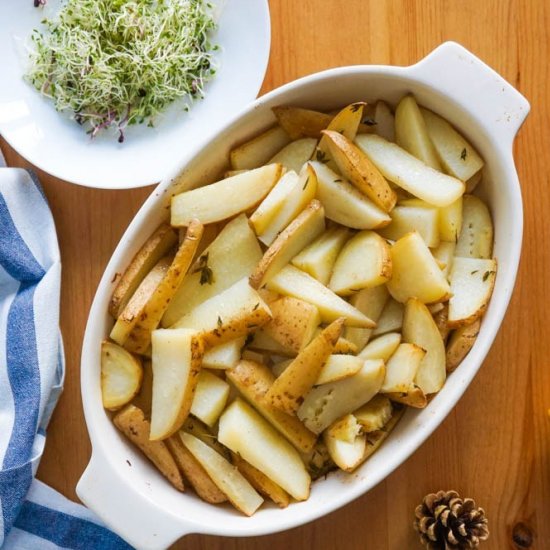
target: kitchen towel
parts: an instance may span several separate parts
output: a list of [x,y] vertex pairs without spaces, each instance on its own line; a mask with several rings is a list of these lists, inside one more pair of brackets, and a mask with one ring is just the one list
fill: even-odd
[[84,507],[73,503],[34,479],[45,444],[46,428],[63,386],[64,372],[64,357],[59,325],[61,263],[54,222],[47,202],[39,183],[29,171],[16,168],[6,168],[0,152],[0,547],[9,549],[68,548],[107,549],[129,548],[122,540],[107,529]]

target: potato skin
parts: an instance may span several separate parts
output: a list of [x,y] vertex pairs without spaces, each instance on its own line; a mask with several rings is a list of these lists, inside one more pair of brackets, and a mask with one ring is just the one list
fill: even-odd
[[259,470],[244,460],[237,454],[232,452],[232,461],[237,467],[241,473],[260,494],[270,499],[281,508],[286,508],[290,502],[290,497],[288,493]]
[[171,453],[180,470],[200,498],[212,504],[217,504],[228,501],[226,495],[215,485],[202,466],[182,443],[178,434],[174,434],[164,441]]
[[182,476],[172,455],[163,441],[149,441],[150,423],[145,418],[143,411],[134,405],[130,404],[114,416],[113,421],[114,425],[135,445],[140,449],[155,466],[170,482],[176,489],[182,492],[185,490]]
[[234,367],[225,371],[227,377],[248,402],[300,451],[306,453],[312,450],[318,437],[307,429],[299,419],[271,407],[265,402],[264,397],[275,380],[274,376],[269,368],[258,363],[242,360]]
[[177,241],[177,236],[173,229],[166,223],[162,223],[147,240],[133,258],[121,277],[118,282],[113,292],[109,305],[109,312],[114,319],[118,318],[130,298],[146,275],[150,270],[161,258],[167,254]]
[[342,332],[344,324],[344,318],[340,318],[332,323],[307,345],[305,349],[301,352],[275,381],[264,397],[266,403],[288,414],[295,414],[302,403],[305,396],[313,386],[317,380],[324,364],[333,351],[336,344]]
[[298,354],[309,342],[313,333],[312,327],[317,326],[320,322],[320,317],[316,307],[304,301],[291,297],[283,297],[270,304],[271,312],[273,316],[270,322],[263,326],[263,331],[281,345]]
[[446,369],[448,373],[453,372],[458,366],[470,351],[475,343],[480,330],[481,320],[477,319],[472,324],[459,328],[452,333],[448,342],[446,352]]

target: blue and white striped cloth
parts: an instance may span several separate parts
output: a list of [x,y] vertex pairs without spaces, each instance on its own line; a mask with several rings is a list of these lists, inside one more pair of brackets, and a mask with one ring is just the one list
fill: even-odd
[[64,359],[59,323],[60,282],[61,264],[54,223],[46,199],[38,182],[25,170],[5,167],[0,152],[0,547],[12,550],[51,549],[55,548],[120,549],[131,548],[110,531],[86,508],[71,502],[34,478],[45,444],[45,431],[63,386],[64,372]]

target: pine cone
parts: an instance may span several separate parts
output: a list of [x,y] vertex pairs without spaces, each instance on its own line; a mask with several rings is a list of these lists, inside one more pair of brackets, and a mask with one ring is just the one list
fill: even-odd
[[415,529],[420,533],[421,542],[430,550],[458,550],[475,549],[479,547],[479,542],[487,539],[489,535],[488,524],[484,510],[476,507],[473,499],[461,499],[456,491],[439,491],[438,493],[427,495],[415,511],[416,519],[414,525]]

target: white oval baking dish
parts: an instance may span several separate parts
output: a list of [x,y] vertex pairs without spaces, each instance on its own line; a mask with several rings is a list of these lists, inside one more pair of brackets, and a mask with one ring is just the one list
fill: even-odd
[[[131,544],[139,548],[164,548],[189,532],[231,536],[261,535],[291,528],[316,519],[344,505],[374,487],[412,454],[440,424],[460,398],[480,367],[496,335],[511,297],[519,261],[522,238],[522,200],[512,153],[513,139],[529,111],[529,104],[515,89],[484,63],[458,44],[449,42],[439,47],[417,64],[409,67],[375,66],[357,66],[337,68],[308,76],[277,89],[259,99],[227,125],[209,143],[197,144],[195,151],[183,153],[184,159],[150,196],[131,223],[114,253],[99,285],[90,313],[83,345],[81,370],[83,407],[93,448],[91,460],[77,486],[79,498]],[[333,474],[313,484],[311,497],[307,502],[293,504],[283,510],[266,505],[251,518],[244,517],[229,506],[213,506],[201,501],[192,494],[182,494],[173,489],[139,452],[122,438],[102,408],[100,388],[100,342],[108,334],[112,323],[106,312],[115,273],[122,271],[148,235],[166,215],[165,208],[173,191],[210,182],[224,165],[230,148],[273,123],[270,107],[283,104],[329,109],[355,101],[381,98],[394,104],[407,92],[412,92],[421,104],[444,116],[471,140],[486,161],[485,179],[481,192],[490,205],[495,223],[495,253],[499,266],[494,293],[474,348],[426,409],[408,411],[382,447],[354,474]]]

